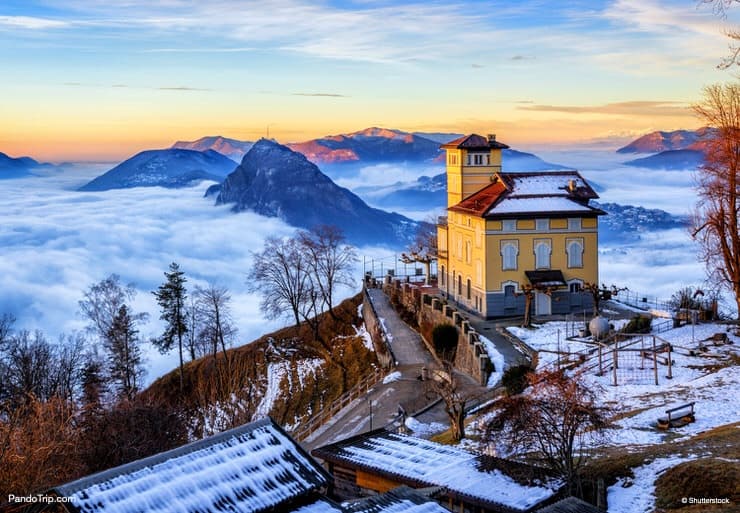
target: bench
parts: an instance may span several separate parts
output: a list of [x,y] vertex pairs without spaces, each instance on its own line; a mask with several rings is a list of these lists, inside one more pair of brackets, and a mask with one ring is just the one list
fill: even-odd
[[690,402],[677,407],[666,410],[665,411],[668,416],[659,418],[657,424],[659,429],[665,429],[681,427],[695,421],[694,410],[695,402]]

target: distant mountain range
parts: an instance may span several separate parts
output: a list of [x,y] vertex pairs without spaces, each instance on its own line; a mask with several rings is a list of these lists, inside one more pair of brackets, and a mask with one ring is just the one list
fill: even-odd
[[352,244],[377,244],[391,246],[406,246],[414,237],[419,227],[418,223],[396,213],[390,213],[370,207],[354,193],[337,185],[302,154],[271,140],[261,139],[253,145],[240,164],[223,182],[215,204],[231,204],[233,212],[250,211],[269,217],[279,217],[291,225],[307,229],[320,224],[337,225]]
[[4,153],[0,152],[0,179],[18,178],[32,175],[34,171],[52,168],[51,164],[43,164],[29,157],[23,157],[13,158]]
[[704,163],[705,157],[703,151],[683,149],[681,150],[670,150],[661,152],[657,154],[624,162],[624,164],[636,167],[640,167],[654,169],[681,170],[690,169],[695,169]]
[[696,130],[656,131],[640,137],[627,145],[617,150],[617,153],[623,154],[636,153],[658,153],[667,151],[682,150],[689,150],[704,151],[708,142],[716,133],[716,129],[704,127]]
[[348,134],[330,136],[299,143],[293,143],[286,145],[293,150],[302,153],[311,161],[318,164],[325,163],[356,162],[360,161],[369,163],[380,162],[421,161],[432,161],[441,154],[440,143],[426,138],[398,130],[373,127]]
[[655,153],[653,155],[624,162],[625,165],[655,169],[665,169],[672,170],[695,169],[704,163],[704,157],[708,143],[716,133],[716,129],[705,127],[697,130],[658,131],[647,134],[633,141],[629,144],[617,150],[617,153],[626,154]]
[[148,186],[179,187],[187,186],[202,180],[220,181],[236,168],[236,163],[227,157],[213,150],[199,151],[184,149],[146,150],[128,159],[80,188],[79,191],[100,191],[114,189]]
[[208,150],[212,150],[228,157],[238,163],[240,162],[246,152],[251,148],[254,143],[249,141],[242,141],[221,136],[207,136],[193,141],[178,141],[171,147],[174,149],[186,149],[204,152]]

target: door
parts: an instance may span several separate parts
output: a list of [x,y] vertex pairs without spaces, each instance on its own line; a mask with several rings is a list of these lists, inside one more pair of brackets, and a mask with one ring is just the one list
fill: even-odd
[[535,292],[535,315],[551,315],[551,297],[548,295],[541,292]]

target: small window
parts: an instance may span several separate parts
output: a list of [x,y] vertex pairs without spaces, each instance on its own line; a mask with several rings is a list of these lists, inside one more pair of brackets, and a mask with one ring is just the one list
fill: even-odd
[[490,165],[490,154],[486,154],[486,165]]
[[467,154],[467,165],[470,166],[472,162],[472,158],[471,154]]
[[465,259],[466,263],[471,263],[471,259],[472,247],[471,241],[466,241],[465,244]]
[[568,268],[579,268],[583,267],[583,244],[582,240],[578,239],[579,240],[566,240],[566,249],[568,260]]
[[468,300],[470,300],[472,296],[472,291],[471,280],[469,279],[467,279],[466,288],[466,296]]
[[462,280],[461,275],[458,275],[458,295],[461,296],[462,294]]
[[502,260],[502,270],[517,270],[517,265],[518,247],[516,241],[504,241],[501,248]]
[[516,231],[516,220],[504,220],[502,221],[503,231],[510,232]]
[[549,229],[549,220],[547,219],[537,219],[536,222],[536,230],[539,231],[548,231]]
[[441,270],[440,275],[441,286],[444,287],[445,283],[445,266],[441,266]]
[[543,241],[536,241],[534,249],[536,264],[536,269],[550,269],[550,260],[551,248],[549,242]]
[[582,227],[581,220],[581,218],[569,218],[568,221],[568,230],[571,231],[580,231]]
[[582,288],[582,284],[580,282],[576,281],[575,282],[571,282],[569,285],[569,289],[570,293],[576,293],[581,292]]

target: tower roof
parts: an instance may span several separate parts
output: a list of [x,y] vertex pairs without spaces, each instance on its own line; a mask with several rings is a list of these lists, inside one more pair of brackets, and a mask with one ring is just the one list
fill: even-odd
[[440,146],[443,149],[461,149],[472,150],[479,149],[483,150],[494,149],[506,149],[510,147],[503,143],[496,141],[495,134],[490,134],[486,137],[476,134],[469,134],[461,137]]

